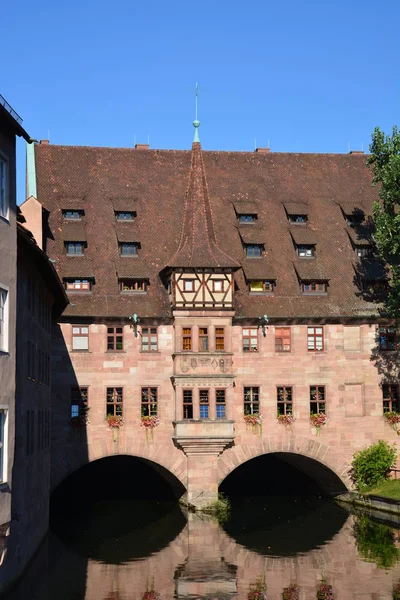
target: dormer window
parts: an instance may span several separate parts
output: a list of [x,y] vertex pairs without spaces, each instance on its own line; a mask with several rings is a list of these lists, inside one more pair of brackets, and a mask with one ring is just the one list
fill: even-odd
[[327,281],[314,281],[312,280],[308,281],[302,280],[301,285],[302,293],[306,295],[322,295],[327,293]]
[[85,242],[66,242],[65,245],[66,250],[66,254],[69,256],[82,256],[84,253]]
[[262,255],[263,249],[263,245],[261,244],[245,244],[245,251],[246,257],[252,257],[250,258],[261,257]]
[[239,214],[238,217],[239,223],[244,224],[253,223],[257,221],[257,215],[255,214]]
[[120,248],[120,252],[121,256],[137,256],[138,252],[138,244],[136,243],[128,242],[124,242],[119,244]]
[[68,209],[62,211],[63,217],[66,220],[75,220],[73,221],[80,220],[85,215],[84,210]]
[[315,255],[315,245],[298,245],[297,248],[297,253],[299,257],[304,258],[313,258]]
[[308,221],[308,215],[304,214],[288,214],[288,219],[289,223],[294,224],[306,224]]
[[115,216],[117,221],[121,221],[124,222],[129,221],[133,221],[136,214],[132,211],[115,211]]
[[143,293],[147,291],[148,281],[147,279],[142,279],[124,278],[119,280],[119,286],[121,292],[130,293],[139,293],[139,292]]
[[275,281],[271,280],[259,281],[254,280],[249,282],[249,286],[251,294],[252,293],[256,293],[273,294],[275,286]]
[[64,279],[65,288],[67,291],[82,292],[87,292],[91,291],[92,282],[90,280],[86,279]]

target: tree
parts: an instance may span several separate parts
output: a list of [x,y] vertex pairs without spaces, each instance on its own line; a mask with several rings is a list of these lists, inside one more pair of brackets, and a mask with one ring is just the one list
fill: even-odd
[[368,161],[373,171],[373,185],[380,185],[379,194],[382,202],[374,202],[374,222],[375,228],[374,237],[379,255],[391,269],[391,279],[386,310],[388,316],[398,319],[400,318],[400,134],[397,127],[393,127],[392,136],[386,136],[378,127],[374,130],[370,147],[371,156]]

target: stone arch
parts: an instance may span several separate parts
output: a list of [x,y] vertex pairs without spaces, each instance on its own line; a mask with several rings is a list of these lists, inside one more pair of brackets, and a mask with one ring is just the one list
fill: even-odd
[[335,474],[347,490],[353,487],[349,474],[350,463],[345,456],[339,453],[331,446],[318,440],[292,434],[288,433],[285,437],[275,438],[264,437],[257,443],[241,445],[236,445],[224,452],[219,458],[218,471],[218,484],[220,485],[227,476],[238,467],[250,460],[259,456],[272,453],[297,455],[311,459],[324,466]]
[[79,447],[69,447],[62,456],[53,457],[51,480],[51,493],[69,476],[82,467],[100,459],[116,456],[129,456],[147,461],[160,468],[164,469],[173,476],[187,489],[187,458],[182,452],[172,447],[170,452],[160,445],[133,440],[131,442],[122,444],[118,437],[111,436],[104,440],[97,440],[85,447],[85,452],[82,453]]

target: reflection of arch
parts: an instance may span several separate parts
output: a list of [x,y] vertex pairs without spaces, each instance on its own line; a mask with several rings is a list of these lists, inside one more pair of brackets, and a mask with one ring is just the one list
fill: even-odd
[[69,449],[59,461],[54,461],[51,483],[51,493],[66,478],[82,467],[100,459],[116,456],[129,456],[149,462],[164,478],[168,478],[168,474],[172,475],[171,480],[175,478],[187,489],[187,460],[185,455],[174,448],[169,452],[163,447],[134,440],[119,444],[118,432],[106,432],[110,434],[106,439],[94,441],[86,448],[88,455],[79,447]]
[[[239,446],[235,446],[227,450],[220,456],[219,463],[218,483],[220,484],[227,476],[239,466],[256,457],[267,454],[277,453],[281,456],[287,455],[290,462],[290,456],[294,457],[305,457],[319,463],[334,473],[346,489],[352,489],[352,483],[349,476],[349,471],[350,465],[343,455],[339,454],[330,446],[315,440],[305,437],[297,436],[292,433],[287,432],[287,434],[279,438],[264,438],[258,443],[251,445]],[[303,465],[299,468],[307,473],[307,466]]]

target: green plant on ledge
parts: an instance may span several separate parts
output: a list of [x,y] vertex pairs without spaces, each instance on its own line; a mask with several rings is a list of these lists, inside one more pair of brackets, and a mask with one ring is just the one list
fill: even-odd
[[277,417],[278,423],[286,427],[290,427],[295,421],[295,419],[293,415],[285,414],[278,414]]
[[267,588],[265,576],[261,579],[257,580],[255,583],[251,583],[249,587],[249,591],[248,593],[247,600],[267,600]]
[[124,424],[124,420],[122,416],[120,415],[110,415],[112,414],[108,415],[107,416],[108,427],[111,429],[118,429]]
[[399,434],[398,430],[398,426],[400,422],[400,414],[396,411],[390,411],[384,413],[384,417],[388,424]]
[[300,596],[300,592],[299,587],[295,584],[283,589],[284,590],[282,597],[283,600],[299,600]]
[[220,525],[224,524],[229,520],[231,512],[231,504],[228,498],[224,494],[220,493],[217,500],[204,507],[201,511],[205,513],[215,517]]
[[326,414],[321,412],[322,413],[314,413],[310,415],[310,422],[312,426],[316,428],[317,436],[320,432],[320,429],[326,424],[328,419],[327,418]]
[[254,413],[252,414],[244,414],[244,420],[246,424],[246,428],[251,427],[254,434],[259,434],[261,437],[262,433],[262,429],[263,415],[258,413]]

